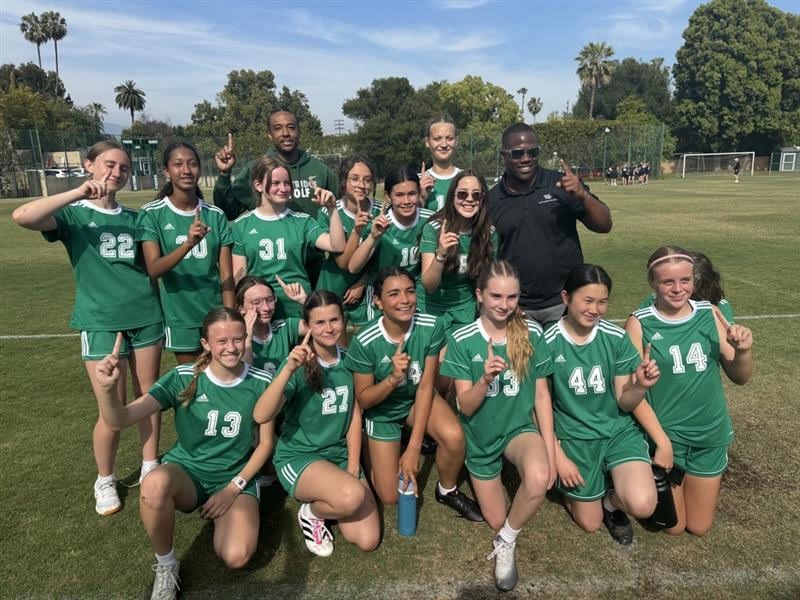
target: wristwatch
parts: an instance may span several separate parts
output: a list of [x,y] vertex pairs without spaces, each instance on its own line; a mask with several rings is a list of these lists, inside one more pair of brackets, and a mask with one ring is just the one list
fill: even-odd
[[244,491],[247,486],[248,482],[247,480],[242,477],[237,475],[238,476],[233,477],[231,481],[241,490],[239,491]]
[[435,260],[440,263],[444,263],[446,259],[446,257],[440,257],[437,251],[436,253],[435,251],[434,256]]

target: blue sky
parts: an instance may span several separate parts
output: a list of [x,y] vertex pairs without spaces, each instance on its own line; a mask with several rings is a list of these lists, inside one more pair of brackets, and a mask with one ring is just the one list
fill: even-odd
[[[690,15],[700,3],[694,0],[627,1],[539,0],[422,0],[410,2],[376,0],[359,2],[327,1],[262,2],[173,0],[169,2],[139,1],[28,2],[3,0],[0,4],[0,62],[36,62],[36,47],[26,42],[17,28],[22,14],[57,9],[68,22],[69,34],[59,45],[60,74],[74,101],[82,105],[99,100],[108,110],[107,122],[126,124],[130,118],[115,106],[113,87],[130,78],[147,93],[147,114],[177,124],[188,124],[194,105],[204,99],[213,101],[232,69],[269,69],[275,74],[277,84],[304,91],[327,133],[333,131],[335,119],[342,118],[341,103],[377,77],[405,76],[417,87],[435,80],[456,81],[472,73],[514,92],[524,86],[545,104],[539,119],[574,102],[578,92],[575,55],[590,40],[611,43],[617,58],[631,56],[642,59],[664,57],[671,66]],[[774,0],[770,3],[785,11],[798,12],[799,0]],[[54,69],[53,45],[42,46],[44,68]]]

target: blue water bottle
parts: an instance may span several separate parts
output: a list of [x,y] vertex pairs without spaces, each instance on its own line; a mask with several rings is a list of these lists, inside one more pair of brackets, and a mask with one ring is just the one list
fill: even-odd
[[399,534],[405,536],[414,536],[416,532],[417,521],[416,508],[417,500],[415,493],[413,481],[408,483],[408,487],[404,489],[404,481],[402,475],[400,475],[398,481],[397,527]]

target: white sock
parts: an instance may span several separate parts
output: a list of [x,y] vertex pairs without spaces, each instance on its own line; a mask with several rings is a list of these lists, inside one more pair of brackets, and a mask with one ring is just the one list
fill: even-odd
[[158,466],[160,464],[157,458],[153,460],[143,460],[141,467],[141,474],[143,475],[148,473]]
[[165,555],[161,555],[155,554],[158,564],[163,565],[172,565],[177,563],[178,561],[176,556],[174,547]]
[[456,490],[458,486],[452,486],[454,487],[448,489],[443,487],[440,481],[438,483],[437,481],[437,486],[438,490],[441,495],[445,495]]
[[515,529],[511,527],[507,519],[506,519],[503,526],[499,532],[498,535],[502,540],[509,544],[514,544],[521,530],[522,529]]
[[98,474],[97,478],[97,482],[102,484],[105,483],[113,483],[115,480],[113,473],[111,474],[106,476],[102,476]]
[[610,498],[610,494],[607,494],[607,495],[603,497],[602,502],[604,508],[609,512],[613,512],[617,510],[619,510],[611,503]]

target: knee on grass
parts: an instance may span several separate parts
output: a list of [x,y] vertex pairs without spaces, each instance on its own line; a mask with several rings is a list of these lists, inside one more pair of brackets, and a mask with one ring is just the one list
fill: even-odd
[[576,524],[587,533],[596,533],[602,526],[602,513],[598,516],[594,516],[578,513],[577,512],[573,514],[573,519]]
[[246,566],[254,553],[255,549],[246,544],[229,544],[224,547],[217,550],[217,554],[224,563],[228,569],[234,570],[242,568]]

